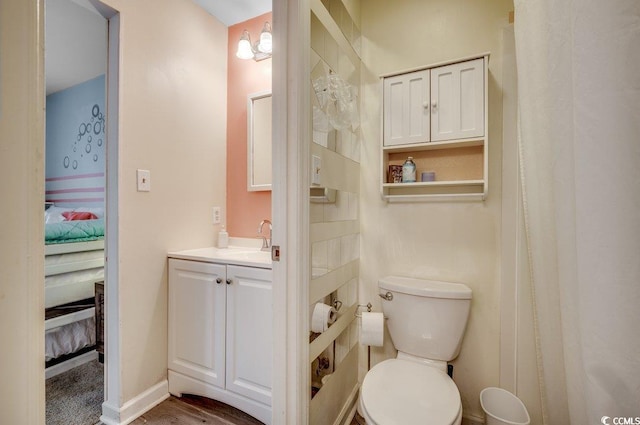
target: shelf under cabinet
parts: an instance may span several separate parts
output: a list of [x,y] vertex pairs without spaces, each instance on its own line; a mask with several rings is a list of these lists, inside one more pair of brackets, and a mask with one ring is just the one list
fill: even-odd
[[[456,143],[455,147],[447,145],[437,149],[427,150],[395,151],[384,151],[382,159],[382,169],[386,171],[382,182],[382,187],[385,192],[402,190],[405,194],[408,190],[427,189],[434,190],[446,188],[454,188],[460,186],[481,186],[486,180],[484,170],[484,146],[476,144],[461,146]],[[408,156],[412,156],[416,167],[416,176],[420,181],[421,173],[427,171],[435,173],[435,181],[411,183],[391,183],[388,169],[390,165],[401,166]],[[484,191],[483,189],[473,188],[464,190],[470,192]]]
[[460,180],[456,181],[435,181],[425,182],[403,183],[384,183],[383,186],[384,188],[397,189],[420,188],[438,187],[463,186],[481,186],[484,184],[484,180]]
[[446,201],[459,200],[483,200],[485,196],[485,180],[478,180],[435,181],[431,182],[401,183],[384,183],[382,186],[382,196],[386,201],[393,202],[403,202],[431,200],[442,200]]

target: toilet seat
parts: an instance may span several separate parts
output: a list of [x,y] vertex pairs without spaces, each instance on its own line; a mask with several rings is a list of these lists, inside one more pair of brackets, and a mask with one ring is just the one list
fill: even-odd
[[375,366],[366,374],[361,388],[360,403],[367,423],[373,425],[408,425],[412,424],[453,425],[460,422],[461,414],[461,404],[459,391],[451,378],[443,372],[432,367],[410,361],[398,359],[391,359],[382,362]]

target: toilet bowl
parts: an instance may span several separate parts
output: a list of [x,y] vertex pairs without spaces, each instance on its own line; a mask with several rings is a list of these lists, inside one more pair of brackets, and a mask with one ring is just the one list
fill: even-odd
[[459,392],[455,384],[447,374],[436,368],[411,361],[399,359],[391,359],[382,362],[372,368],[367,374],[361,387],[360,401],[361,413],[368,425],[409,425],[413,424],[452,425],[460,425],[462,416],[462,410]]
[[386,360],[376,365],[366,374],[360,390],[359,403],[361,414],[368,425],[460,425],[462,420],[462,410],[460,394],[453,380],[445,373],[447,362],[458,356],[470,308],[471,290],[463,284],[390,276],[378,281],[391,340],[398,351],[398,358]]

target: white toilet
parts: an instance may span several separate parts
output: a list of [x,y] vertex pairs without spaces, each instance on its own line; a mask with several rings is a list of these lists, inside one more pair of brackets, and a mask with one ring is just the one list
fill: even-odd
[[458,356],[469,313],[472,293],[471,289],[462,284],[417,279],[393,276],[389,276],[379,280],[380,295],[383,299],[382,308],[393,344],[398,351],[397,358],[384,361],[373,367],[366,375],[360,390],[359,400],[361,413],[368,425],[460,425],[462,417],[462,409],[459,391],[453,380],[447,374],[447,362]]

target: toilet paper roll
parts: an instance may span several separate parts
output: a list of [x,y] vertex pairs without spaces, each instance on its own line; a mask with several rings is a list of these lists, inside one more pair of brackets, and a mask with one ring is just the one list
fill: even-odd
[[324,376],[321,378],[321,382],[324,386],[332,374],[328,374]]
[[383,313],[375,312],[363,312],[361,320],[360,343],[364,345],[375,346],[383,346],[384,324],[384,318]]
[[311,323],[311,331],[317,333],[321,333],[327,330],[329,326],[334,323],[337,317],[337,311],[331,306],[321,303],[316,303],[313,311]]

